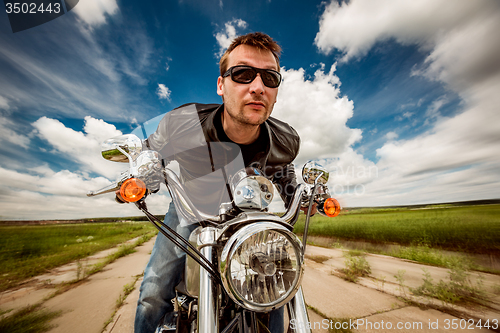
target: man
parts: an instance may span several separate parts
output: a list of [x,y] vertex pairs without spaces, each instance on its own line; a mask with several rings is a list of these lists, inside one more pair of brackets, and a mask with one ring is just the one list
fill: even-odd
[[[181,175],[186,191],[195,205],[205,213],[217,214],[220,203],[229,201],[224,179],[220,181],[220,170],[231,164],[256,167],[263,171],[277,186],[284,201],[287,206],[297,184],[292,163],[298,153],[300,142],[298,134],[288,125],[270,116],[277,98],[278,87],[281,82],[279,59],[281,48],[267,35],[260,33],[252,33],[235,39],[220,60],[220,74],[217,83],[217,94],[222,97],[223,105],[210,105],[190,104],[169,112],[162,120],[156,132],[147,139],[146,144],[150,149],[159,151],[166,160],[175,160],[179,163]],[[163,236],[159,235],[144,274],[135,322],[135,333],[152,333],[163,315],[171,313],[174,309],[170,300],[175,297],[174,287],[180,282],[185,259],[185,255]],[[179,222],[175,207],[171,204],[164,222],[186,238],[198,225]],[[271,315],[270,328],[273,333],[283,331],[282,312],[281,308]],[[237,153],[231,153],[230,144],[237,148]]]

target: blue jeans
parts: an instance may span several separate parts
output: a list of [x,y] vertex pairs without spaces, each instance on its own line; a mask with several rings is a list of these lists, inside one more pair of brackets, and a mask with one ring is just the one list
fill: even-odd
[[[162,234],[158,234],[150,259],[144,273],[144,278],[140,288],[140,292],[134,326],[134,333],[154,333],[157,326],[163,316],[167,313],[171,313],[174,309],[171,301],[175,296],[175,288],[181,280],[183,274],[185,263],[185,253],[176,246]],[[181,226],[175,207],[172,202],[165,217],[164,223],[174,230],[187,240],[192,231],[199,225],[195,224]],[[271,312],[269,329],[273,333],[280,333],[284,330],[283,325],[284,313],[283,308]]]

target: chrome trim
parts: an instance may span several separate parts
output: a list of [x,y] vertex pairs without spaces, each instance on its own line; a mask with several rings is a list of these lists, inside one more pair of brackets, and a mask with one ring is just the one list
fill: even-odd
[[295,192],[289,205],[288,209],[285,214],[281,217],[284,221],[293,225],[296,223],[300,210],[299,210],[302,199],[302,197],[308,187],[307,185],[303,184],[299,184],[296,188]]
[[133,176],[142,178],[146,180],[150,177],[161,175],[161,171],[162,167],[161,162],[162,157],[158,152],[150,150],[144,150],[136,157],[132,166],[130,169],[130,172]]
[[114,183],[109,185],[103,188],[96,191],[89,191],[87,194],[88,197],[96,196],[102,194],[111,192],[115,192],[116,190],[120,189],[121,184],[117,182]]
[[[220,216],[210,215],[197,210],[191,202],[184,190],[180,180],[176,174],[170,168],[164,168],[164,174],[170,187],[173,190],[172,197],[178,211],[186,220],[190,221],[199,222],[200,220],[206,220],[219,223],[221,222]],[[258,212],[249,212],[243,213],[234,219],[230,221],[230,225],[243,222],[242,220],[248,219],[251,214],[253,219],[261,219],[274,220],[280,223],[285,222],[294,225],[298,216],[300,206],[303,195],[307,189],[307,185],[303,184],[299,184],[296,189],[288,208],[284,215],[280,218],[273,214]],[[253,215],[255,214],[260,214],[260,216]]]
[[[187,255],[186,258],[185,273],[184,275],[185,289],[188,295],[196,299],[199,296],[200,266],[198,262],[189,255]],[[197,247],[198,245],[197,243],[198,237],[202,230],[201,226],[197,228],[190,234],[189,241],[193,246]]]
[[323,175],[323,172],[318,172],[320,173],[316,175],[315,181],[314,179],[314,184],[311,195],[309,201],[308,209],[306,215],[306,219],[304,229],[303,239],[304,249],[304,254],[307,245],[307,241],[308,229],[309,226],[312,209],[314,198],[318,189],[321,185],[319,181]]
[[270,221],[278,223],[284,226],[291,231],[297,219],[300,210],[299,210],[303,194],[305,194],[308,186],[304,184],[299,184],[296,189],[288,208],[284,215],[280,217],[276,215],[271,213],[257,212],[245,212],[241,213],[233,219],[225,223],[220,225],[221,230],[221,234],[223,234],[231,227],[238,224],[242,224],[250,222],[265,221]]
[[323,166],[318,163],[314,161],[309,161],[303,166],[302,173],[302,177],[305,182],[309,184],[315,184],[319,183],[322,184],[326,184],[329,178],[329,173]]
[[293,230],[293,227],[278,216],[270,213],[256,212],[243,212],[236,217],[227,222],[224,223],[219,226],[220,234],[221,236],[225,234],[228,230],[228,229],[237,225],[242,225],[250,223],[261,222],[261,221],[278,223],[286,228],[291,231]]
[[252,167],[248,167],[237,172],[230,180],[230,187],[232,191],[235,205],[242,210],[256,210],[254,209],[262,210],[268,207],[274,196],[274,187],[270,181],[257,169]]
[[[207,271],[200,266],[200,284],[198,302],[198,332],[209,333],[219,333],[218,316],[218,308],[219,300],[218,285]],[[213,247],[207,244],[215,243],[217,237],[215,228],[211,227],[204,227],[198,235],[198,246],[207,245],[201,249],[201,253],[211,262],[213,262]]]
[[[280,307],[289,302],[300,286],[303,275],[303,247],[300,239],[283,225],[272,222],[255,222],[241,228],[232,235],[227,242],[222,250],[219,264],[219,268],[224,288],[232,300],[239,305],[249,310],[259,312],[266,312]],[[254,234],[262,232],[268,230],[273,230],[278,231],[288,238],[292,244],[294,249],[298,267],[297,269],[298,275],[295,280],[292,288],[282,297],[274,302],[261,304],[249,301],[239,296],[233,288],[230,282],[231,277],[231,273],[229,265],[231,259],[242,243]]]
[[292,301],[289,302],[287,307],[290,321],[294,320],[295,325],[294,326],[293,332],[298,333],[311,333],[310,324],[306,306],[301,286],[299,288]]
[[103,142],[101,146],[101,153],[104,158],[111,161],[122,162],[131,162],[130,157],[134,160],[138,156],[142,150],[142,142],[136,135],[132,134],[125,134],[123,135],[117,136],[109,139]]
[[101,189],[94,191],[89,191],[87,194],[88,198],[89,197],[95,196],[111,192],[116,192],[114,191],[119,190],[123,182],[129,178],[130,178],[128,172],[123,172],[120,179],[117,181]]

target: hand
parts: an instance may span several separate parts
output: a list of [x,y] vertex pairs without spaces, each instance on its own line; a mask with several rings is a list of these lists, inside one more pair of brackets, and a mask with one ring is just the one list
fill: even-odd
[[122,197],[120,194],[120,190],[116,190],[118,191],[115,191],[116,197],[115,196],[115,201],[121,204],[126,203],[127,203]]
[[[309,216],[314,216],[316,214],[317,210],[317,205],[318,204],[314,203],[311,210],[311,215]],[[307,214],[308,208],[309,207],[302,207],[301,210],[305,213],[303,214]]]

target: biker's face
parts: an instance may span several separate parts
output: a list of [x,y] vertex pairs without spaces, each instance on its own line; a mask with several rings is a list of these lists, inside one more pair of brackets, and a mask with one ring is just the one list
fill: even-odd
[[[225,110],[232,119],[241,125],[248,126],[258,126],[268,119],[273,109],[279,88],[270,88],[264,85],[259,73],[256,78],[249,84],[245,84],[234,82],[229,76],[225,78],[219,77],[217,84],[217,93],[223,98]],[[259,48],[247,45],[239,45],[229,54],[228,61],[228,68],[238,65],[249,65],[257,68],[278,70],[277,63],[271,51],[258,49]]]

